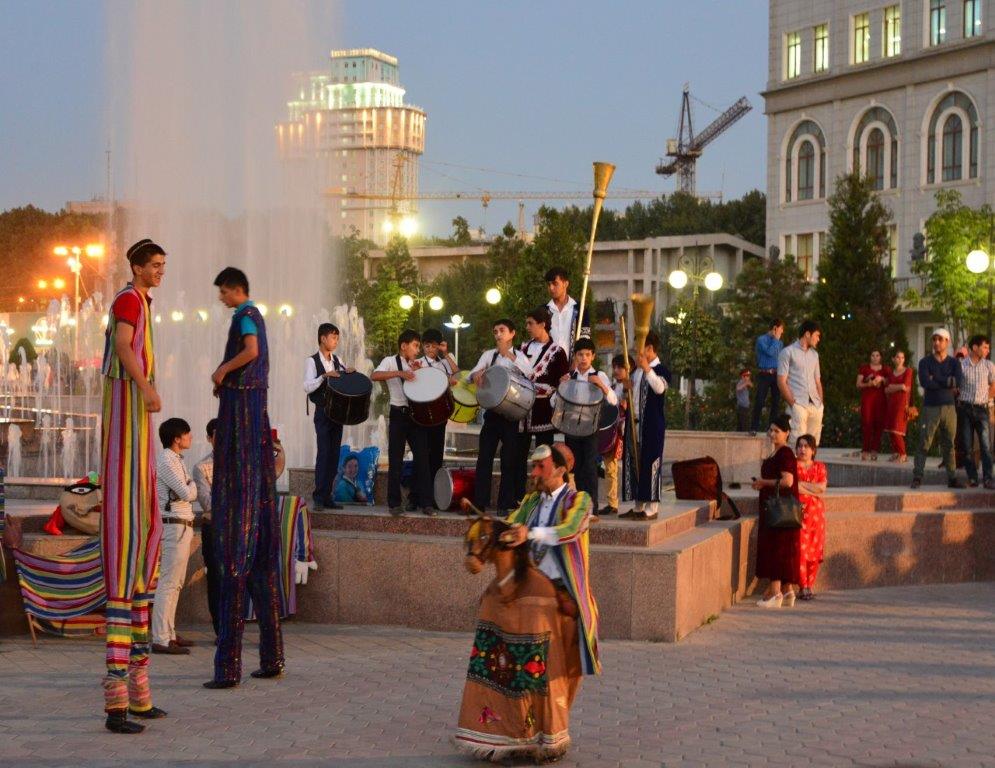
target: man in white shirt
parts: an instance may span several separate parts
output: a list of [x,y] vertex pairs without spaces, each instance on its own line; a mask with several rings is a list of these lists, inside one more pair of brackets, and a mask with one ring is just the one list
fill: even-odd
[[213,418],[206,424],[206,438],[212,449],[193,469],[193,479],[197,489],[197,500],[202,510],[201,525],[201,538],[202,556],[205,566],[205,576],[209,610],[216,637],[219,632],[219,600],[220,578],[218,565],[215,561],[214,542],[212,530],[212,515],[213,451],[217,422],[217,418]]
[[[442,333],[438,329],[430,328],[424,331],[422,335],[422,350],[424,354],[419,361],[422,367],[430,367],[435,368],[445,373],[449,380],[450,387],[457,383],[456,375],[459,370],[455,360],[452,356],[441,352],[440,347],[443,341]],[[447,422],[433,427],[425,427],[429,470],[429,476],[434,484],[435,475],[442,466],[444,457]]]
[[577,325],[580,321],[580,337],[590,337],[589,311],[585,309],[584,317],[579,319],[579,303],[568,294],[570,282],[568,273],[561,267],[554,267],[547,271],[545,277],[550,297],[548,307],[552,316],[550,334],[555,342],[566,351],[569,357],[572,353],[574,341],[577,334]]
[[406,444],[410,446],[414,462],[413,493],[425,515],[432,516],[437,514],[432,504],[433,495],[431,479],[429,475],[426,431],[411,419],[408,401],[403,390],[402,382],[414,380],[414,372],[422,365],[417,359],[421,346],[421,335],[416,331],[408,328],[399,335],[399,354],[385,357],[371,375],[371,380],[385,382],[389,393],[390,408],[388,422],[388,467],[387,500],[389,512],[396,516],[403,514],[401,491],[401,474]]
[[524,454],[528,455],[533,434],[536,444],[552,445],[557,431],[551,422],[552,412],[551,398],[563,376],[570,370],[570,364],[566,351],[552,340],[550,335],[551,323],[551,313],[545,304],[533,309],[526,317],[526,330],[531,338],[519,347],[527,356],[533,368],[531,377],[536,389],[535,401],[525,420],[522,437]]
[[[475,476],[474,503],[480,510],[486,510],[490,505],[493,468],[494,459],[500,444],[501,477],[497,503],[500,510],[513,510],[524,494],[526,465],[519,429],[521,422],[509,420],[497,413],[486,410],[481,430]],[[526,378],[530,377],[533,369],[528,357],[514,346],[515,324],[509,319],[500,319],[494,323],[493,330],[496,347],[484,352],[471,372],[471,379],[479,386],[487,369],[493,366],[502,366],[515,369]]]
[[790,429],[789,444],[793,445],[801,435],[810,434],[819,443],[821,436],[824,406],[819,356],[816,350],[821,338],[821,329],[815,321],[807,320],[800,325],[798,338],[794,343],[783,348],[778,356],[777,385],[790,414]]
[[[565,442],[574,454],[575,464],[574,469],[576,488],[590,494],[595,510],[598,502],[598,433],[596,429],[592,434],[584,437],[565,435]],[[601,390],[604,400],[611,405],[617,405],[618,398],[604,372],[596,371],[593,366],[596,345],[588,338],[581,338],[576,341],[574,348],[574,370],[563,376],[562,381],[571,379],[592,384]],[[553,405],[555,409],[557,395],[553,395]]]
[[158,456],[156,467],[158,506],[162,514],[163,531],[161,545],[159,579],[155,594],[152,617],[152,651],[156,653],[177,654],[188,654],[193,642],[182,639],[175,631],[175,616],[179,595],[184,582],[193,538],[194,515],[191,502],[197,499],[197,485],[188,475],[183,462],[182,451],[189,449],[192,443],[192,436],[189,424],[180,418],[169,418],[159,426],[159,436],[164,450]]
[[338,345],[340,334],[339,329],[331,323],[322,323],[318,329],[318,351],[306,359],[303,386],[309,400],[316,407],[313,419],[317,446],[315,466],[315,485],[313,493],[313,511],[320,511],[324,508],[342,509],[341,505],[335,502],[333,496],[333,484],[337,471],[342,438],[342,426],[328,418],[323,407],[328,394],[327,383],[329,378],[338,378],[343,372],[352,373],[352,369],[347,368],[334,352]]

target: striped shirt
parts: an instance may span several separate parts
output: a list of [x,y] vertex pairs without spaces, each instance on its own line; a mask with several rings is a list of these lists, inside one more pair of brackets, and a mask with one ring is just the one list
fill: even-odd
[[197,499],[197,485],[188,475],[181,455],[168,448],[159,453],[156,466],[157,497],[162,516],[167,518],[172,517],[193,521],[192,502]]
[[963,372],[963,381],[960,388],[959,399],[961,403],[980,405],[986,405],[989,401],[989,386],[995,382],[995,365],[991,360],[982,358],[976,363],[972,362],[970,355],[961,360]]

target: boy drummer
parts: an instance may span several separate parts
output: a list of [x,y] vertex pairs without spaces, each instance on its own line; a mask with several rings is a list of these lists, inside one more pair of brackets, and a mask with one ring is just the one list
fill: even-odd
[[[481,430],[475,477],[474,502],[479,509],[485,510],[490,506],[493,463],[500,443],[501,475],[498,497],[498,509],[503,510],[513,510],[524,494],[526,464],[519,432],[520,421],[507,419],[496,412],[486,410]],[[471,372],[471,379],[479,387],[485,371],[492,366],[501,366],[515,370],[526,378],[532,375],[532,366],[527,356],[514,346],[515,326],[510,319],[498,319],[492,328],[497,347],[484,352]]]
[[412,493],[420,503],[424,515],[435,516],[436,512],[430,503],[432,496],[432,488],[429,475],[426,431],[411,419],[409,405],[403,391],[402,382],[414,380],[414,372],[422,365],[417,359],[421,344],[421,335],[416,331],[408,329],[401,333],[398,340],[399,354],[386,356],[371,375],[371,380],[386,382],[389,394],[390,406],[388,424],[388,478],[387,499],[389,512],[396,517],[404,512],[401,502],[401,472],[406,444],[410,446],[414,461],[413,488]]
[[531,338],[521,346],[521,351],[525,353],[533,367],[532,380],[536,386],[536,397],[530,412],[525,418],[523,441],[523,455],[528,455],[533,434],[537,445],[541,444],[552,445],[555,433],[551,420],[552,414],[551,397],[564,374],[568,373],[570,366],[567,352],[552,340],[550,335],[551,315],[547,306],[538,306],[526,316],[526,329]]
[[[432,367],[443,371],[449,379],[450,386],[454,386],[457,382],[456,375],[459,371],[456,361],[452,356],[442,352],[440,348],[443,341],[442,333],[437,329],[431,328],[424,331],[422,335],[422,350],[424,354],[419,361],[422,367]],[[425,427],[429,473],[429,477],[433,483],[436,474],[443,464],[447,421],[435,427]],[[431,502],[422,502],[424,506]]]
[[[598,453],[598,433],[596,429],[592,434],[585,437],[565,436],[565,442],[574,454],[575,462],[575,479],[577,490],[588,492],[596,509],[598,497],[598,475],[597,471]],[[605,403],[617,406],[618,398],[606,374],[593,368],[595,345],[589,338],[582,337],[574,343],[574,370],[561,377],[561,383],[571,379],[592,384],[602,391]],[[554,408],[556,403],[556,394],[553,398]]]

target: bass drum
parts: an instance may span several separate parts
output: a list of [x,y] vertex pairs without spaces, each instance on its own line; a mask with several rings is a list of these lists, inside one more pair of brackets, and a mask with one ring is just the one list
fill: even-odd
[[468,424],[476,421],[480,408],[477,398],[477,387],[470,379],[469,371],[461,371],[458,375],[458,382],[452,387],[453,409],[449,419],[455,423]]
[[495,365],[486,369],[477,392],[477,398],[481,407],[494,412],[511,421],[519,421],[529,413],[535,400],[535,385],[517,370],[500,365]]
[[403,381],[402,388],[410,407],[412,420],[420,426],[433,427],[445,424],[453,410],[453,398],[450,392],[448,376],[441,370],[431,367],[423,367],[414,371],[415,379],[410,381]]
[[555,406],[551,421],[554,426],[566,435],[574,437],[587,437],[593,435],[599,428],[600,412],[605,399],[602,391],[592,383],[570,379],[561,383],[557,389]]
[[372,381],[366,376],[357,372],[340,374],[340,376],[326,379],[327,394],[324,408],[326,416],[332,421],[343,426],[360,424],[368,419],[373,387]]
[[614,454],[621,434],[622,425],[620,421],[622,412],[619,406],[605,402],[602,407],[599,420],[598,435],[598,452],[602,455]]
[[475,484],[475,468],[449,468],[443,467],[438,470],[434,479],[434,495],[436,507],[441,510],[458,510],[460,501],[464,498],[473,498]]

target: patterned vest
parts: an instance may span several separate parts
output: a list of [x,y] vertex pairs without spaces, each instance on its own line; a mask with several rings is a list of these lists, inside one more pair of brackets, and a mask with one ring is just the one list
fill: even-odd
[[230,328],[223,361],[225,364],[237,356],[242,349],[241,319],[248,316],[255,324],[257,331],[258,357],[241,368],[231,372],[224,379],[223,386],[236,389],[268,389],[268,347],[264,319],[256,306],[249,304],[237,311],[233,316]]
[[[151,317],[148,298],[130,283],[115,295],[114,303],[124,294],[132,293],[140,299],[141,310],[135,327],[131,346],[146,377],[151,383],[155,378],[153,324]],[[102,366],[102,374],[107,378],[129,380],[130,376],[125,370],[115,348],[115,334],[118,322],[113,314],[113,302],[108,315],[108,323],[105,333],[105,345]]]

